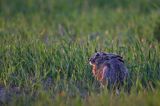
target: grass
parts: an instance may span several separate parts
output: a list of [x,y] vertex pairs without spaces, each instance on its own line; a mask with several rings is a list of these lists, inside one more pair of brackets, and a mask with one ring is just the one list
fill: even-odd
[[[45,105],[69,105],[74,106],[89,105],[93,106],[102,105],[137,105],[149,105],[160,105],[159,101],[160,93],[160,54],[159,33],[160,19],[159,10],[160,2],[156,0],[153,2],[145,0],[137,0],[133,1],[121,0],[123,1],[109,0],[105,1],[101,0],[88,0],[84,1],[78,0],[77,1],[69,0],[64,1],[62,0],[46,1],[30,0],[26,1],[16,0],[12,1],[6,0],[1,0],[0,19],[0,87],[4,88],[7,93],[4,100],[0,99],[0,103],[4,105],[44,106]],[[128,95],[122,91],[119,97],[111,94],[105,89],[100,89],[97,81],[92,77],[91,68],[88,63],[88,58],[96,51],[94,50],[117,53],[123,56],[130,73],[130,80],[132,84],[131,91],[132,92]]]

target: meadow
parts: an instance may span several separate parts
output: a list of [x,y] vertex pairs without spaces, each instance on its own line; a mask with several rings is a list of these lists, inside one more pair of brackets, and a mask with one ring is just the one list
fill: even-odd
[[[0,3],[0,106],[71,106],[108,106],[160,106],[159,97],[160,99],[160,18],[160,0],[135,0],[133,1],[125,0],[49,0],[1,0]],[[95,51],[104,51],[110,53],[116,53],[121,55],[124,59],[130,75],[129,85],[131,88],[130,94],[122,91],[119,96],[113,94],[108,92],[107,89],[101,89],[98,83],[91,73],[91,67],[88,62],[88,60]]]

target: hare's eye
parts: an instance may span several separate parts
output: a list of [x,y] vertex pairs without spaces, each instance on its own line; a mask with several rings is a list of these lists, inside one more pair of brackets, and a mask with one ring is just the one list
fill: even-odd
[[100,56],[99,52],[98,54],[97,52],[96,56]]

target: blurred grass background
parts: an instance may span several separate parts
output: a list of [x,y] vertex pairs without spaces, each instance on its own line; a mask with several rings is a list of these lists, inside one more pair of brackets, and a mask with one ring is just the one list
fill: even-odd
[[[22,0],[1,0],[0,3],[0,79],[0,88],[4,88],[5,96],[1,96],[0,103],[4,105],[42,105],[74,105],[118,105],[160,105],[159,100],[160,93],[159,89],[160,85],[160,43],[160,0],[136,0],[132,1],[128,0]],[[105,90],[100,89],[97,81],[92,77],[91,68],[88,63],[88,58],[96,51],[94,50],[117,53],[123,56],[130,73],[130,81],[132,84],[131,95],[122,92],[120,96],[111,95]]]

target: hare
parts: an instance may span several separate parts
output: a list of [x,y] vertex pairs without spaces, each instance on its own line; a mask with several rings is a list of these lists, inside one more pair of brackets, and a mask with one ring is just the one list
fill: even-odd
[[112,89],[116,89],[116,93],[119,93],[120,86],[122,86],[123,85],[125,80],[127,79],[128,75],[128,70],[125,65],[122,57],[116,54],[100,52],[95,53],[92,57],[91,55],[91,58],[89,60],[89,62],[92,67],[92,72],[94,77],[100,82],[102,86],[107,85],[107,86],[110,90]]

